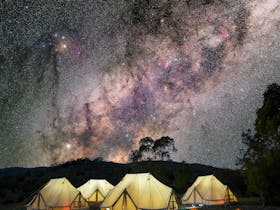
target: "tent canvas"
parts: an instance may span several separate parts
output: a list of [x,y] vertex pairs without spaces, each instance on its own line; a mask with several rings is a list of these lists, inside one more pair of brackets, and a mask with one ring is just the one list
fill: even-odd
[[237,198],[236,197],[229,188],[229,187],[223,184],[213,175],[209,175],[207,176],[199,176],[192,185],[185,193],[182,198],[182,204],[194,204],[215,205],[223,205],[229,203],[237,202]]
[[30,202],[26,206],[27,210],[89,210],[88,205],[86,201],[78,190],[65,178],[59,178],[55,179],[51,179],[43,188],[38,191]]
[[82,194],[89,204],[94,205],[99,203],[102,202],[108,193],[114,186],[104,179],[90,179],[89,181],[77,188]]
[[178,210],[178,203],[175,194],[171,188],[165,185],[160,182],[154,177],[149,173],[142,173],[138,174],[128,174],[110,191],[105,199],[101,205],[101,210],[127,210],[150,209],[159,209]]

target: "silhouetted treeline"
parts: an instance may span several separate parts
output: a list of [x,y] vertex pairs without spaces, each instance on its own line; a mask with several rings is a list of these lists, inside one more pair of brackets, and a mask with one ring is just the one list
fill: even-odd
[[204,175],[213,174],[225,184],[229,185],[232,190],[238,195],[242,196],[246,194],[246,187],[243,179],[238,170],[223,169],[197,164],[190,164],[167,161],[152,161],[138,162],[126,164],[122,164],[110,162],[105,162],[98,158],[94,160],[83,159],[67,162],[63,164],[50,167],[32,168],[28,169],[24,168],[16,168],[0,169],[0,204],[22,202],[27,203],[32,198],[32,194],[52,178],[67,177],[76,188],[90,179],[94,178],[98,179],[99,178],[106,179],[111,183],[115,185],[119,182],[126,173],[150,172],[158,179],[165,184],[175,189],[179,196],[191,185],[198,175]]

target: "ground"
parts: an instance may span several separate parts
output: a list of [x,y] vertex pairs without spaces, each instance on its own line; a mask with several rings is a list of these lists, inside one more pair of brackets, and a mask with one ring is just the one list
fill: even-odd
[[[269,206],[265,207],[253,205],[235,205],[237,206],[225,207],[224,206],[218,207],[208,207],[200,208],[200,210],[280,210],[280,205],[279,207],[275,206]],[[0,205],[0,210],[25,210],[24,204],[20,203],[15,203],[17,204],[12,204]]]

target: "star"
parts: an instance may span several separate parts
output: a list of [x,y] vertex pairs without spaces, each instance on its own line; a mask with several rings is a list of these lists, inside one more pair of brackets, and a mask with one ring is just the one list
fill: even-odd
[[66,146],[67,149],[71,149],[71,144],[67,143]]

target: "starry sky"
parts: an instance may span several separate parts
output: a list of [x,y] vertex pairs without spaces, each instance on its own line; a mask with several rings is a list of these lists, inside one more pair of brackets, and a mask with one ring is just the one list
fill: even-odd
[[80,0],[37,1],[25,0],[2,0],[0,4],[0,129],[0,167],[22,166],[27,167],[44,166],[80,158],[91,158],[102,157],[105,161],[126,162],[130,150],[137,148],[140,139],[149,136],[156,139],[166,135],[174,138],[177,152],[172,154],[172,160],[205,164],[219,167],[236,168],[236,160],[242,148],[241,133],[249,128],[253,128],[257,110],[262,104],[262,95],[268,85],[274,82],[280,84],[280,0],[274,0],[169,0]]

